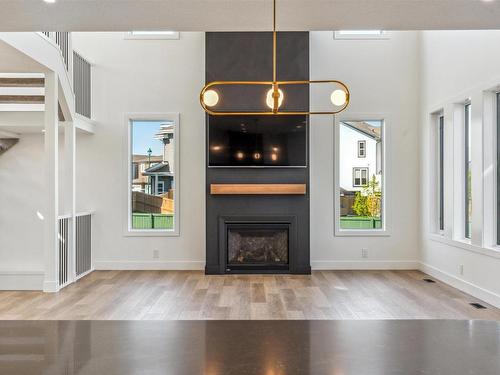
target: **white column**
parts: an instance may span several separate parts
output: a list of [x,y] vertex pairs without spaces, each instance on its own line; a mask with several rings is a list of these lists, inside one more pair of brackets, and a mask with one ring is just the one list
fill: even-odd
[[64,128],[64,134],[65,138],[64,143],[64,161],[65,165],[64,188],[64,201],[65,213],[71,216],[69,225],[68,242],[68,281],[74,281],[76,277],[75,269],[76,270],[75,258],[76,248],[76,220],[75,216],[76,198],[75,175],[76,171],[75,167],[76,159],[76,130],[74,122],[66,122]]
[[454,141],[455,131],[454,127],[455,113],[455,108],[453,104],[445,106],[443,111],[444,121],[444,171],[443,169],[444,177],[444,233],[446,238],[453,238],[454,234],[453,229],[456,223],[454,223],[456,212],[454,212],[455,207],[454,196]]
[[45,73],[45,114],[44,118],[45,126],[45,190],[44,195],[45,201],[44,224],[44,243],[45,269],[44,292],[57,292],[59,288],[58,277],[58,199],[59,201],[58,170],[58,80],[57,75],[53,72]]
[[482,91],[477,91],[471,97],[471,156],[471,181],[472,207],[471,243],[478,246],[483,246],[483,169],[483,120],[484,96]]
[[484,226],[483,235],[483,247],[492,247],[496,245],[496,210],[496,184],[496,163],[497,153],[496,139],[497,131],[496,114],[497,110],[496,94],[494,91],[484,92],[483,108],[484,106],[483,129],[483,203],[484,212],[483,219]]
[[[465,109],[463,104],[452,104],[448,111],[452,117],[453,137],[452,155],[453,161],[453,177],[452,181],[453,203],[451,208],[453,221],[453,239],[463,241],[465,234],[465,178],[464,170],[465,160],[465,149],[464,144],[465,140],[464,129],[464,123],[465,119],[464,113]],[[447,111],[445,107],[445,117]]]

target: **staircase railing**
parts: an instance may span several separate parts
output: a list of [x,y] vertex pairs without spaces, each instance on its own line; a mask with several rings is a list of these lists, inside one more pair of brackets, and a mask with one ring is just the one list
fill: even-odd
[[73,84],[75,96],[75,109],[77,113],[88,118],[92,118],[92,65],[78,53],[74,50],[73,55]]
[[92,213],[81,213],[76,215],[76,278],[77,280],[92,271]]
[[59,262],[59,287],[64,287],[68,283],[69,279],[68,268],[69,264],[70,234],[70,225],[71,215],[65,215],[58,218],[59,226],[58,240],[59,240],[58,252]]
[[80,54],[72,49],[71,33],[67,32],[42,32],[41,34],[59,47],[67,71],[70,75],[73,81],[73,90],[75,97],[75,109],[76,113],[89,119],[92,119],[92,64]]
[[59,244],[58,249],[58,281],[60,290],[66,286],[93,271],[92,260],[92,213],[79,213],[75,215],[75,232],[72,234],[72,221],[73,219],[71,215],[62,215],[58,217],[59,230],[58,235]]
[[71,44],[71,37],[69,32],[42,32],[42,34],[52,41],[56,43],[59,47],[66,67],[66,70],[70,71],[71,64],[70,59],[72,57],[71,52],[72,49]]

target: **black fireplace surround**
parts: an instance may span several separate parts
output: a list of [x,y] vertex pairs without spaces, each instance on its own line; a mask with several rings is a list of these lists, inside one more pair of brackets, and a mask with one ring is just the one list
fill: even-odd
[[[309,160],[306,154],[306,165],[299,167],[264,167],[254,168],[209,166],[207,159],[206,173],[206,274],[245,273],[277,273],[310,274],[310,255]],[[207,32],[206,37],[205,52],[206,82],[230,80],[259,81],[269,81],[272,77],[272,32]],[[277,80],[309,80],[309,32],[279,32],[278,36],[277,55]],[[306,186],[306,193],[293,195],[211,195],[211,184],[302,184]],[[309,108],[309,88],[287,91],[285,95],[286,104]],[[255,97],[236,92],[229,97],[224,97],[228,106],[244,110]],[[206,115],[206,150],[208,156],[209,146],[209,127],[218,125],[211,116]],[[306,138],[309,133],[309,120],[306,115],[301,120],[306,124]],[[299,152],[300,150],[288,147],[289,152]]]

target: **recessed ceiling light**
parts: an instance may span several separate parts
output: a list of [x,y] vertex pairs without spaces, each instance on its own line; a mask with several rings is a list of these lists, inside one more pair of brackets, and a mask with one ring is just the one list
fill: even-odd
[[44,2],[49,3],[54,3],[57,1],[55,0],[44,0]]

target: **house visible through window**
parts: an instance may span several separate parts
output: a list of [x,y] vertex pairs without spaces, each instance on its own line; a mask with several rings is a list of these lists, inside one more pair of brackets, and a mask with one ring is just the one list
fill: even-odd
[[471,173],[471,105],[467,104],[465,107],[464,132],[464,147],[465,151],[464,153],[465,157],[464,170],[464,178],[465,192],[464,196],[465,200],[465,232],[465,238],[471,239],[471,218],[472,214]]
[[384,121],[379,120],[343,121],[339,123],[337,140],[338,154],[336,169],[336,176],[338,193],[336,207],[338,207],[338,229],[343,230],[381,230],[383,226],[383,184],[384,180],[383,159],[383,131]]
[[133,120],[131,124],[131,154],[130,159],[133,166],[133,173],[130,183],[131,190],[130,195],[130,230],[174,230],[175,198],[176,173],[175,168],[175,121],[137,121]]
[[366,156],[366,141],[358,141],[358,158],[365,158]]

